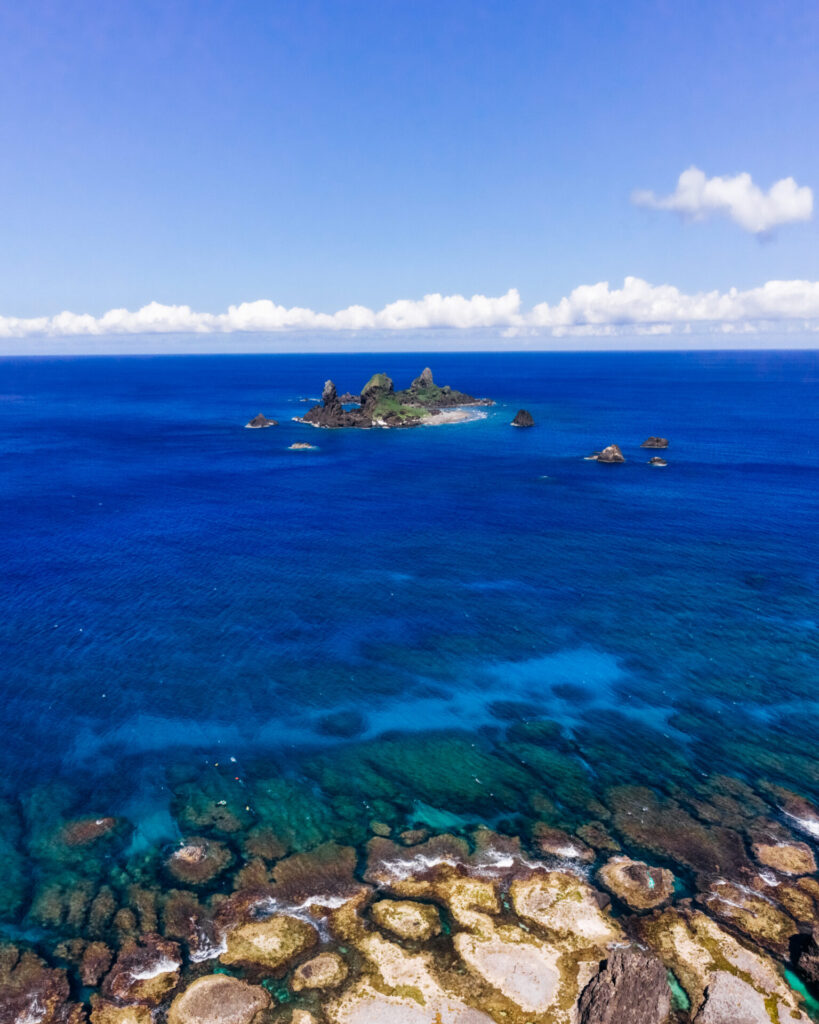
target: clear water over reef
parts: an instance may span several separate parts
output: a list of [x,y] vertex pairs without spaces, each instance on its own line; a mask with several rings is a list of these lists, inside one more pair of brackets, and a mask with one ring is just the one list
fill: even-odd
[[[46,945],[84,931],[87,912],[42,911],[47,886],[162,884],[162,860],[183,835],[205,833],[227,843],[235,869],[249,860],[248,834],[275,834],[280,856],[333,841],[363,849],[375,821],[394,834],[413,827],[467,836],[480,824],[537,845],[537,822],[590,836],[589,822],[601,823],[623,848],[672,866],[683,889],[692,891],[710,856],[747,856],[752,830],[733,848],[720,830],[752,817],[784,822],[782,788],[818,801],[819,563],[819,359],[815,353],[423,355],[0,360],[0,640],[3,652],[0,716],[0,838],[11,880],[0,906],[0,928]],[[380,369],[404,387],[429,363],[438,381],[497,401],[472,422],[404,430],[320,431],[295,422],[328,378],[353,393]],[[124,819],[100,856],[64,856],[55,837],[66,821],[90,816]],[[629,785],[677,809],[652,835],[627,824]],[[651,433],[671,438],[667,468],[652,468],[640,443]],[[625,465],[602,466],[583,457],[613,442],[623,447]],[[689,825],[699,836],[698,854],[675,847],[666,834]],[[515,430],[508,423],[521,406],[533,412],[536,428]],[[242,429],[259,410],[280,422],[269,430]],[[318,450],[289,451],[296,441],[310,441]]]

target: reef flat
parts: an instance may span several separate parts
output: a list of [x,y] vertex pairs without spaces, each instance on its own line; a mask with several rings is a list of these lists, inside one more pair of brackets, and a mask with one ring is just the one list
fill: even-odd
[[[396,391],[392,380],[386,373],[377,373],[370,378],[361,390],[360,395],[345,394],[339,398],[335,385],[331,380],[326,381],[322,394],[322,404],[314,406],[300,419],[314,426],[328,428],[356,427],[361,428],[383,427],[388,428],[412,427],[431,422],[445,411],[465,406],[492,405],[492,400],[484,398],[479,399],[445,385],[441,387],[435,383],[431,369],[427,367],[406,389]],[[358,404],[353,408],[344,408],[346,404]]]
[[[816,973],[819,896],[815,843],[819,837],[819,806],[774,782],[719,775],[697,781],[680,765],[677,787],[664,794],[629,781],[612,784],[583,775],[559,729],[544,719],[512,728],[502,754],[450,733],[386,739],[309,755],[300,774],[239,770],[234,762],[167,769],[176,840],[152,846],[120,815],[72,814],[71,794],[62,786],[43,786],[3,804],[5,876],[0,931],[0,1019],[11,1024],[571,1024],[738,1024],[808,1024]],[[444,799],[459,808],[447,831],[435,830]]]

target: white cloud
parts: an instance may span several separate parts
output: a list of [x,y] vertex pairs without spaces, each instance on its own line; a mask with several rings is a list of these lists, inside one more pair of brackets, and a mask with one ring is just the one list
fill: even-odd
[[113,309],[98,317],[67,312],[50,317],[22,318],[0,316],[0,338],[53,337],[98,337],[175,334],[206,335],[324,332],[365,332],[385,334],[443,328],[457,330],[499,328],[509,334],[612,335],[626,328],[642,334],[682,333],[693,327],[737,333],[787,326],[813,330],[819,327],[819,280],[770,281],[754,289],[686,293],[671,284],[655,285],[636,277],[627,277],[621,287],[613,287],[607,282],[579,286],[555,303],[542,302],[523,312],[519,293],[515,288],[498,297],[431,294],[419,300],[398,300],[377,311],[357,304],[329,315],[300,307],[286,308],[269,300],[241,303],[220,314],[193,311],[190,307],[151,303],[138,310]]
[[813,194],[810,187],[798,185],[792,177],[779,179],[766,193],[756,185],[748,173],[741,173],[733,177],[706,177],[705,173],[694,165],[680,174],[675,192],[660,198],[652,191],[634,191],[632,201],[637,205],[658,209],[675,211],[692,220],[703,220],[712,215],[726,215],[749,233],[764,234],[783,224],[810,220],[813,212]]

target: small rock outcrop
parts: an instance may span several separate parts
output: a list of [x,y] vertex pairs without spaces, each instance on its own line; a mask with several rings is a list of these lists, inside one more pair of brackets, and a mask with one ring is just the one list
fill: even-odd
[[596,461],[609,464],[623,463],[626,461],[619,446],[615,444],[613,444],[606,447],[601,451],[597,455]]
[[669,444],[668,439],[656,436],[650,436],[641,445],[642,448],[657,449],[663,449],[668,448]]
[[173,852],[166,862],[167,869],[176,880],[187,885],[201,885],[209,882],[233,862],[233,857],[228,848],[221,842],[201,837],[194,837],[187,840]]
[[603,885],[632,909],[637,910],[646,910],[651,909],[670,899],[674,891],[674,877],[671,871],[665,868],[653,867],[625,856],[611,857],[600,870],[598,876]]
[[534,420],[529,410],[521,409],[517,413],[511,423],[512,426],[519,427],[532,427],[535,425]]
[[639,950],[630,949],[614,949],[603,967],[583,991],[579,1003],[579,1021],[583,1024],[662,1024],[668,1019],[671,1007],[671,995],[665,969],[657,957]]
[[252,418],[245,426],[251,429],[269,427],[278,424],[274,419],[267,418],[264,414],[260,413]]
[[668,465],[667,461],[663,457],[655,456],[648,460],[647,464],[652,466],[659,467],[664,467]]

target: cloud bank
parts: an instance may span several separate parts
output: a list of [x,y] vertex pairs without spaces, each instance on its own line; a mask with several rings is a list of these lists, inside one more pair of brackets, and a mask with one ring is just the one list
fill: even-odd
[[775,182],[766,193],[756,185],[748,173],[741,173],[733,177],[706,177],[705,173],[693,165],[680,174],[675,192],[660,198],[653,191],[639,190],[632,193],[632,200],[636,205],[657,209],[674,211],[689,219],[701,221],[713,215],[727,216],[745,230],[754,234],[765,234],[784,224],[810,220],[813,212],[813,194],[811,188],[798,185],[791,176]]
[[359,332],[384,333],[441,329],[460,330],[498,328],[510,333],[579,334],[606,334],[619,327],[631,327],[646,332],[685,331],[695,326],[726,332],[763,330],[788,324],[819,330],[819,281],[770,281],[754,289],[686,293],[671,284],[656,285],[630,275],[619,288],[604,282],[580,286],[554,304],[542,302],[524,312],[519,292],[514,288],[499,297],[430,294],[419,300],[398,300],[377,311],[356,304],[329,315],[299,307],[287,308],[265,299],[231,306],[220,314],[193,311],[189,306],[151,303],[135,311],[115,309],[98,316],[65,312],[49,317],[21,318],[0,316],[0,338],[55,337],[104,337],[128,335],[224,335],[236,333]]

